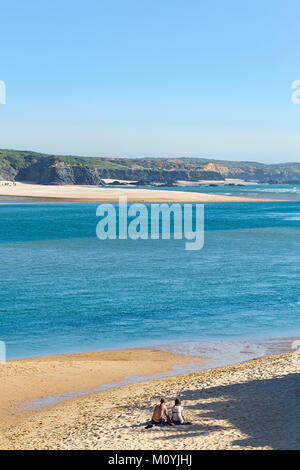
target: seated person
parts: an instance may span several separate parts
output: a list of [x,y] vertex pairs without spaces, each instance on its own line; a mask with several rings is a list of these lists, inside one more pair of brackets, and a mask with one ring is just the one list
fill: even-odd
[[156,405],[152,416],[151,424],[154,425],[165,424],[167,423],[172,425],[171,420],[168,414],[167,408],[166,406],[166,402],[165,398],[161,398],[160,403],[161,404]]
[[190,422],[186,422],[184,419],[183,412],[183,408],[179,399],[177,399],[175,400],[175,404],[172,408],[172,422],[176,425],[188,425],[193,424]]

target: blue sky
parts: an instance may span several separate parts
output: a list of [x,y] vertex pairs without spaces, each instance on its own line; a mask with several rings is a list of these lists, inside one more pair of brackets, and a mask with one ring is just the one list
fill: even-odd
[[210,1],[192,0],[96,0],[11,1],[1,2],[0,55],[0,77],[7,85],[7,104],[0,106],[0,148],[29,149],[51,153],[102,156],[207,156],[213,158],[272,162],[285,161],[300,161],[300,107],[291,103],[291,83],[300,78],[300,32],[299,25],[300,3],[295,0]]

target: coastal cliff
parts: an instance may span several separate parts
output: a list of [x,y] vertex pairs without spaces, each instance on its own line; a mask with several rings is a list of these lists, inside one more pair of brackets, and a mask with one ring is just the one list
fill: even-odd
[[291,163],[272,165],[268,165],[252,162],[236,162],[211,160],[200,158],[166,158],[140,159],[61,156],[49,155],[26,151],[0,150],[0,179],[4,180],[28,182],[49,185],[53,184],[90,185],[104,185],[104,179],[133,181],[139,184],[149,184],[153,183],[166,184],[172,184],[178,181],[223,181],[227,179],[240,179],[251,182],[281,184],[300,184],[300,163]]

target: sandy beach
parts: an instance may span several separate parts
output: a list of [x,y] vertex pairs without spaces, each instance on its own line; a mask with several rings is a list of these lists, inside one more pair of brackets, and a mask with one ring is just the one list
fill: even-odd
[[[253,360],[235,365],[139,383],[111,389],[90,395],[65,401],[53,406],[26,412],[10,408],[10,420],[2,414],[0,442],[1,449],[147,449],[299,449],[300,445],[300,386],[299,365],[292,360],[291,353]],[[52,387],[57,391],[68,388],[68,379],[59,387],[57,382],[39,374],[43,359],[19,360],[19,369],[16,361],[1,368],[1,384],[17,383],[26,383],[31,390],[27,397],[37,394],[37,382],[46,392]],[[183,401],[185,418],[194,422],[192,426],[166,426],[145,430],[145,424],[149,420],[153,408],[160,396],[165,396],[169,407],[177,396]],[[104,362],[89,360],[89,365],[83,360],[84,367],[80,368],[80,360],[74,360],[72,369],[70,357],[61,356],[53,361],[46,359],[47,369],[57,378],[62,371],[60,363],[65,361],[70,370],[71,381],[77,367],[78,382],[83,373],[91,385],[94,367],[99,371]],[[114,352],[117,368],[122,361],[123,372],[128,373],[132,364],[137,367],[136,358],[141,356],[143,350],[127,352],[128,369],[119,356],[120,352]],[[162,353],[144,350],[149,362],[142,360],[138,372],[145,374],[153,355]],[[3,398],[8,391],[1,388],[1,409],[3,413]],[[110,352],[108,370],[113,374],[112,357]],[[159,359],[155,371],[165,369]],[[178,361],[179,357],[170,358],[170,366],[173,360]]]
[[187,363],[193,360],[201,361],[201,358],[190,357],[182,354],[174,354],[158,350],[144,349],[128,349],[76,354],[70,354],[32,358],[8,361],[4,364],[0,364],[0,378],[1,382],[0,403],[0,416],[2,424],[6,419],[8,422],[15,417],[15,411],[21,403],[28,402],[43,397],[77,391],[90,390],[103,385],[115,383],[132,376],[150,376],[171,371],[173,366]]
[[74,202],[119,202],[119,197],[123,196],[127,196],[129,202],[234,202],[265,201],[269,199],[262,199],[243,197],[237,197],[193,192],[177,191],[170,191],[158,189],[122,188],[110,188],[66,185],[62,186],[56,185],[51,186],[21,183],[10,184],[8,185],[0,185],[0,200],[24,200]]

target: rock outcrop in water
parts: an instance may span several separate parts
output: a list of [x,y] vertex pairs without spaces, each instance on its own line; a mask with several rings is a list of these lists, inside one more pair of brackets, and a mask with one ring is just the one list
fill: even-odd
[[157,183],[162,184],[173,184],[179,181],[197,181],[201,180],[222,181],[226,178],[239,179],[261,183],[286,184],[300,184],[300,163],[292,163],[268,165],[252,162],[239,162],[211,160],[200,158],[190,158],[138,159],[81,157],[48,155],[25,151],[0,150],[0,179],[45,184],[103,185],[105,179],[134,181],[143,184]]

